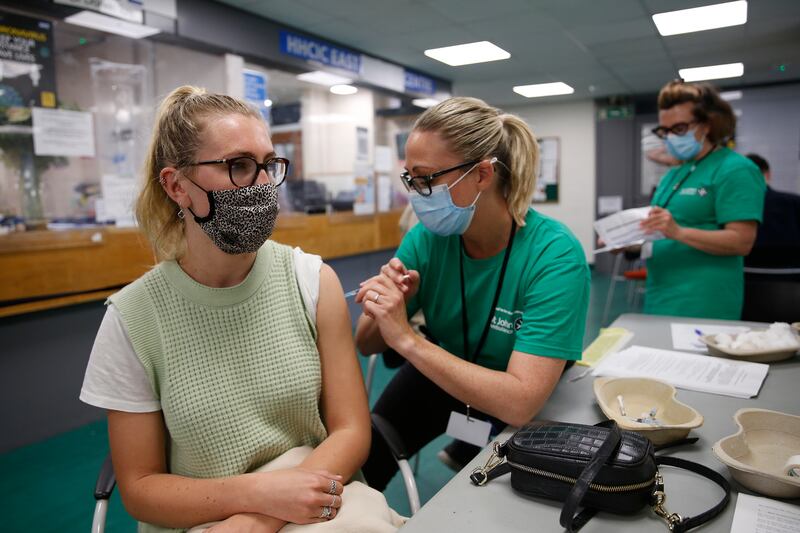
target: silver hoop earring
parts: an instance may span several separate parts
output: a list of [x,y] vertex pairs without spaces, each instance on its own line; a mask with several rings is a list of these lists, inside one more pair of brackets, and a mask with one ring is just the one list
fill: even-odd
[[178,219],[182,220],[185,218],[185,214],[182,209],[179,209],[177,213],[177,215]]

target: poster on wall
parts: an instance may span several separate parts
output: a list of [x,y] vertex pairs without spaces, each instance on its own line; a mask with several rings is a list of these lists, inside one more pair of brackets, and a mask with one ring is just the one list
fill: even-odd
[[369,132],[367,128],[363,127],[356,127],[356,158],[360,161],[364,161],[368,159],[369,153],[369,143],[368,138]]
[[534,192],[533,199],[533,203],[558,202],[560,151],[560,139],[557,137],[545,137],[538,139],[540,151],[539,162],[539,170]]
[[268,100],[268,92],[267,75],[259,71],[243,69],[244,89],[244,99],[259,110],[265,121],[269,124],[271,121],[270,113],[272,102]]
[[34,153],[38,156],[82,156],[95,157],[93,122],[92,113],[58,109],[49,109],[38,107],[33,107],[33,135]]
[[51,22],[23,16],[10,14],[0,11],[0,125],[15,125],[30,124],[32,107],[56,108],[56,94],[52,27]]
[[353,212],[357,215],[375,214],[375,199],[374,176],[372,168],[366,163],[356,162],[354,169],[354,197]]
[[376,145],[374,149],[374,169],[376,177],[377,187],[377,208],[379,212],[385,212],[389,211],[391,207],[392,192],[392,181],[389,175],[393,169],[392,147],[383,145]]

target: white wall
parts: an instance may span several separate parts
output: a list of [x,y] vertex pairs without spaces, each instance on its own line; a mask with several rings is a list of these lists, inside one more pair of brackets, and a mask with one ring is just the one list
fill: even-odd
[[767,87],[749,88],[741,90],[743,95],[741,99],[730,102],[737,114],[736,150],[743,154],[754,152],[767,159],[771,170],[772,180],[770,185],[775,189],[796,194],[800,192],[800,157],[797,150],[800,142],[800,83]]
[[582,244],[588,261],[593,264],[594,257],[591,251],[594,247],[595,238],[592,224],[595,218],[595,115],[594,103],[590,100],[564,103],[535,105],[504,108],[507,112],[517,114],[527,122],[538,137],[560,137],[561,151],[558,203],[550,204],[537,203],[533,206],[537,211],[563,222],[576,236]]
[[353,189],[357,154],[357,127],[367,128],[368,150],[367,157],[362,161],[371,164],[374,141],[375,124],[373,92],[362,88],[354,95],[334,95],[324,88],[312,88],[304,90],[301,100],[302,110],[301,124],[302,128],[303,157],[304,175],[306,179],[319,181],[325,184],[328,191],[335,195],[338,191],[348,191]]

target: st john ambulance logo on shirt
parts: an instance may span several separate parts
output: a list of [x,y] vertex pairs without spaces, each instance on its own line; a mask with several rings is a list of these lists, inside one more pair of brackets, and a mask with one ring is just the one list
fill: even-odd
[[514,334],[522,325],[522,310],[511,311],[498,307],[497,307],[491,321],[490,329],[507,334]]
[[704,187],[700,187],[697,192],[699,196],[703,197],[707,195],[708,193],[707,189],[705,189]]

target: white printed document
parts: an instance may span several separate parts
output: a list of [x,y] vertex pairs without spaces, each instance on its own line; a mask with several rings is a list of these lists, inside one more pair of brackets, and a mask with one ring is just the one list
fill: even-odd
[[671,331],[673,347],[675,350],[701,352],[706,353],[707,347],[699,338],[704,335],[713,335],[725,333],[733,335],[748,331],[750,328],[743,326],[730,326],[710,324],[671,323]]
[[731,533],[795,533],[800,530],[800,507],[787,503],[766,498],[753,496],[743,493],[738,493]]
[[634,345],[622,351],[606,356],[593,371],[594,376],[627,377],[643,377],[661,380],[683,389],[743,398],[749,398],[757,395],[769,369],[769,365],[765,364],[737,361],[703,355],[664,350]]
[[594,251],[595,254],[629,246],[641,244],[647,241],[659,240],[664,238],[663,234],[656,232],[647,234],[640,227],[641,221],[647,218],[651,207],[643,207],[624,210],[595,221],[594,228],[600,239],[605,243],[604,247]]

